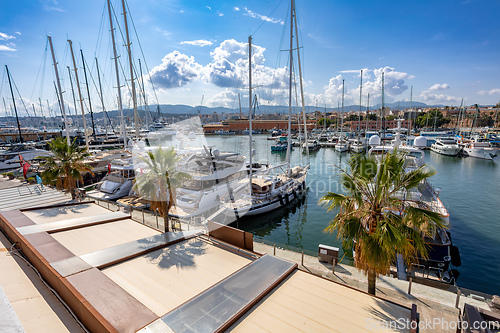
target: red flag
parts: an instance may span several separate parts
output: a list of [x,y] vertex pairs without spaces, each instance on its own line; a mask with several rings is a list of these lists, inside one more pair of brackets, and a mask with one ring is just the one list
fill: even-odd
[[24,163],[26,162],[21,154],[19,154],[19,162],[21,167],[23,167]]
[[107,166],[108,168],[108,173],[112,172],[111,171],[111,165],[109,161]]
[[23,172],[25,179],[27,179],[27,172],[30,166],[31,165],[27,162],[25,160],[23,166],[22,164]]

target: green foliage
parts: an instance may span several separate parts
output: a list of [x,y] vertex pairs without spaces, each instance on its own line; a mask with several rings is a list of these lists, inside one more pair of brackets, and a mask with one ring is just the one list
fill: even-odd
[[369,115],[365,116],[364,120],[377,120],[377,115],[375,114],[370,114],[372,113],[368,114]]
[[13,172],[10,172],[6,173],[6,176],[10,178],[13,178],[14,177],[14,173]]
[[328,127],[335,122],[328,118],[322,118],[318,120],[317,123],[320,126],[324,126],[325,121],[326,119],[326,127]]
[[175,190],[179,185],[192,178],[189,174],[182,172],[180,166],[178,165],[179,159],[173,148],[164,150],[161,147],[153,152],[148,152],[147,157],[140,157],[147,165],[147,172],[136,177],[134,188],[140,196],[147,198],[150,202],[150,209],[157,211],[164,219],[165,232],[169,232],[169,220],[168,216],[171,208],[175,205]]
[[[409,266],[419,255],[426,259],[427,251],[424,236],[431,235],[439,228],[443,227],[441,217],[424,204],[408,198],[402,200],[403,194],[417,187],[419,183],[435,173],[425,166],[406,172],[405,167],[405,154],[395,151],[384,155],[379,162],[374,156],[356,155],[351,158],[348,170],[341,170],[341,182],[344,193],[327,193],[320,199],[320,203],[326,205],[329,211],[340,211],[325,229],[331,233],[336,232],[338,238],[342,240],[342,247],[354,249],[356,254],[355,265],[369,274],[388,274],[391,264],[396,258],[397,253],[401,254]],[[370,290],[375,290],[374,286],[369,286]]]
[[345,120],[346,121],[355,121],[359,120],[360,117],[358,115],[352,114],[348,116]]
[[85,158],[91,155],[90,153],[86,152],[86,149],[78,146],[75,139],[68,145],[66,138],[58,137],[48,143],[53,156],[42,156],[37,158],[41,160],[40,165],[44,170],[41,175],[45,183],[54,185],[59,189],[63,189],[68,190],[71,194],[74,200],[76,196],[75,192],[77,185],[77,181],[83,182],[82,172],[91,172],[91,168],[84,163]]
[[[438,128],[445,124],[449,123],[452,120],[449,118],[444,118],[443,114],[438,110],[437,109],[433,109],[428,112],[417,117],[416,121],[415,122],[418,128],[427,127],[434,127],[434,121],[436,124],[435,123],[436,128]],[[437,117],[436,115],[437,112]]]

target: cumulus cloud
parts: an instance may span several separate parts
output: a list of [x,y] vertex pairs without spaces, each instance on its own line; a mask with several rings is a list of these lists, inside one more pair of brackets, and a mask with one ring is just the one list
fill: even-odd
[[432,86],[430,88],[431,91],[440,90],[444,90],[449,89],[449,85],[445,83],[446,84],[435,84]]
[[458,103],[460,99],[456,97],[442,94],[436,94],[433,92],[429,90],[421,92],[420,96],[424,101],[425,102],[430,104],[435,103],[445,104],[451,102]]
[[485,95],[500,95],[500,89],[496,88],[496,89],[487,90],[479,91],[477,94],[484,96]]
[[212,41],[204,40],[195,40],[191,41],[183,41],[179,44],[184,44],[198,46],[204,47],[205,46],[209,46],[213,44],[213,42]]
[[271,23],[284,25],[284,21],[280,19],[271,18],[264,15],[259,14],[252,11],[246,7],[243,9],[245,10],[245,14],[244,15],[254,18],[256,18]]
[[174,51],[163,58],[161,64],[153,68],[150,73],[151,79],[152,81],[157,87],[165,89],[181,87],[199,78],[203,67],[195,61],[194,57],[190,57],[177,51]]
[[[382,67],[374,70],[363,69],[363,96],[369,93],[371,98],[378,98],[381,96],[382,82],[382,73],[384,73],[384,90],[386,99],[389,103],[390,100],[406,91],[409,87],[405,84],[405,80],[415,78],[407,73],[397,71],[393,68],[389,67]],[[356,78],[360,78],[360,70],[345,70],[335,77],[330,78],[328,85],[325,88],[325,96],[327,104],[336,106],[342,97],[342,78],[346,81],[344,91],[344,105],[359,104],[359,83],[355,81],[354,85],[350,84],[351,80],[345,79],[351,74],[356,74]]]

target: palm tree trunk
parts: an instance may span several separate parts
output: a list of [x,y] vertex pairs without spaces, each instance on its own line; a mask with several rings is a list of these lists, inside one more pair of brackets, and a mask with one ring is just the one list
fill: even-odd
[[163,211],[164,227],[164,231],[166,232],[170,232],[169,219],[168,202],[164,201],[163,200],[162,206],[163,204]]
[[372,295],[375,295],[376,287],[376,275],[374,270],[370,269],[368,271],[368,293]]

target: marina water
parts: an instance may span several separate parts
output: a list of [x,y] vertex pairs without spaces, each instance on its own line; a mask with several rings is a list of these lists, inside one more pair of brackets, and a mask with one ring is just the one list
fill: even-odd
[[[500,290],[500,260],[498,256],[500,252],[500,166],[494,162],[472,158],[463,158],[444,156],[426,150],[426,163],[437,172],[429,181],[436,187],[441,188],[440,198],[447,208],[450,215],[452,241],[460,250],[462,264],[458,269],[461,274],[457,282],[458,286],[491,294],[498,294]],[[326,207],[318,206],[318,199],[328,191],[341,192],[339,173],[339,168],[346,168],[351,154],[337,152],[332,148],[323,148],[318,151],[310,154],[310,169],[307,179],[308,192],[305,200],[291,207],[279,210],[266,215],[240,221],[238,228],[254,233],[254,239],[281,247],[285,247],[317,256],[319,243],[341,248],[341,244],[334,234],[326,234],[323,230],[334,217],[334,212],[327,212]],[[277,165],[285,162],[286,153],[271,153],[271,145],[275,142],[267,139],[268,135],[254,135],[254,162],[267,162],[272,165]],[[206,136],[207,144],[223,151],[238,152],[248,157],[249,147],[248,136]],[[291,165],[307,165],[306,156],[296,147],[291,154]]]

